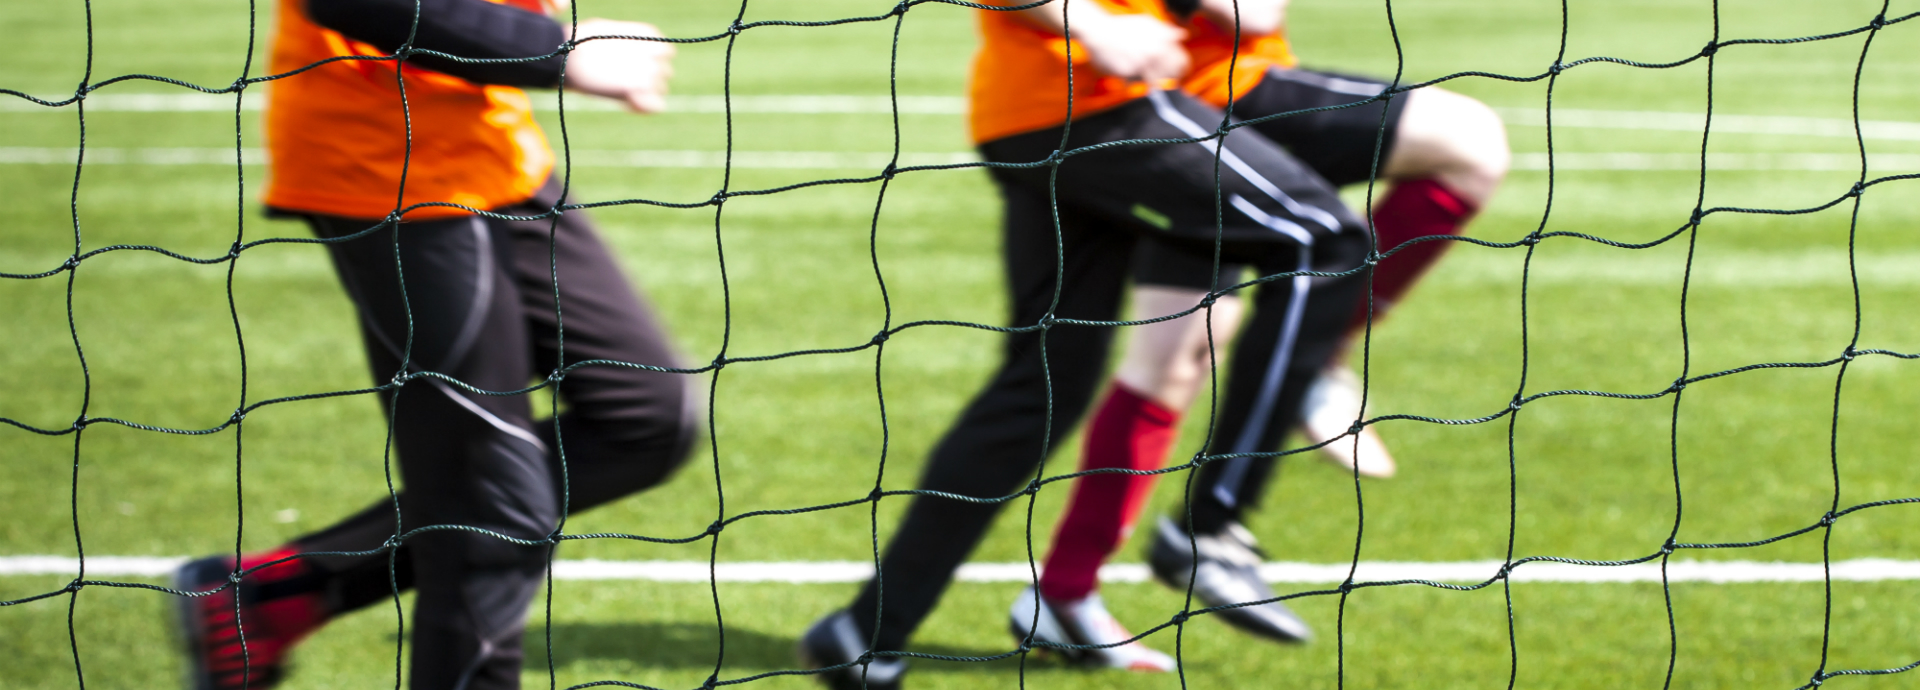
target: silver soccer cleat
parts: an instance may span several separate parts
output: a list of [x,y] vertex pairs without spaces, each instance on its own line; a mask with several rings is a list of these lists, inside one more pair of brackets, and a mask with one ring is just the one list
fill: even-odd
[[[1149,549],[1149,564],[1157,580],[1175,589],[1186,591],[1191,581],[1193,594],[1206,608],[1272,599],[1277,595],[1260,577],[1258,570],[1262,558],[1256,549],[1252,535],[1237,523],[1232,523],[1218,534],[1196,534],[1191,546],[1186,532],[1170,519],[1161,517]],[[1241,630],[1280,642],[1301,643],[1312,640],[1312,632],[1309,626],[1280,601],[1220,610],[1210,614]]]

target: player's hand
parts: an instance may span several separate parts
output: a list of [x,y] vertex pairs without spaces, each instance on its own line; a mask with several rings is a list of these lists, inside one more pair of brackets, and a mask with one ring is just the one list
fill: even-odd
[[[1100,18],[1096,21],[1082,21],[1071,26],[1072,35],[1087,51],[1094,68],[1103,73],[1127,79],[1152,82],[1184,76],[1189,66],[1189,57],[1181,44],[1186,35],[1185,30],[1146,15],[1089,15],[1084,19]],[[1075,19],[1082,20],[1082,15],[1076,14]]]
[[[623,39],[601,39],[578,44],[569,56],[565,76],[565,87],[571,90],[621,101],[631,110],[643,113],[661,112],[666,108],[665,96],[673,72],[671,62],[676,49],[670,44],[654,41]],[[587,19],[579,22],[574,34],[575,40],[598,36],[663,36],[657,28],[647,23],[600,19]]]

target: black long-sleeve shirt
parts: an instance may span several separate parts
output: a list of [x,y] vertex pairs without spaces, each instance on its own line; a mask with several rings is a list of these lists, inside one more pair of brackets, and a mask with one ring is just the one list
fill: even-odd
[[[467,58],[523,58],[551,54],[567,39],[565,28],[544,15],[484,0],[417,0],[419,23],[412,46]],[[321,26],[386,51],[393,52],[404,44],[414,24],[416,0],[306,0],[307,17]],[[477,83],[542,88],[558,86],[564,59],[559,55],[523,62],[469,64],[429,55],[413,55],[408,62]]]

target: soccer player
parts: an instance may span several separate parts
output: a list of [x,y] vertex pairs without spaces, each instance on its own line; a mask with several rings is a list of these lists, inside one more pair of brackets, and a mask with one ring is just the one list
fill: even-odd
[[[600,359],[663,367],[677,366],[667,336],[581,211],[529,222],[476,215],[470,208],[517,216],[543,215],[564,201],[548,146],[522,87],[566,88],[623,101],[639,112],[661,109],[672,50],[659,43],[603,39],[579,44],[569,55],[522,62],[468,63],[416,54],[406,62],[338,59],[277,81],[269,93],[265,129],[270,155],[267,207],[303,217],[327,248],[357,315],[375,382],[386,383],[408,373],[432,372],[486,391],[520,390],[558,365]],[[390,554],[378,551],[398,530],[457,525],[539,543],[555,531],[563,515],[610,501],[663,481],[686,456],[699,425],[684,376],[598,364],[569,371],[556,392],[568,409],[551,423],[536,423],[526,396],[478,395],[439,378],[417,377],[382,396],[404,486],[397,509],[388,497],[334,526],[267,552],[196,560],[176,573],[179,588],[205,592],[226,584],[233,573],[299,554],[314,555],[259,569],[219,593],[179,600],[193,686],[199,690],[270,688],[282,678],[289,649],[332,617],[391,598],[395,586],[418,592],[410,626],[410,686],[420,690],[518,688],[526,607],[538,588],[551,546],[518,544],[462,528],[415,533]],[[270,68],[280,74],[335,58],[390,54],[412,38],[413,46],[474,59],[547,56],[568,39],[567,30],[529,0],[281,0]],[[646,24],[599,20],[580,23],[576,36],[658,35]]]
[[[1504,177],[1508,157],[1503,128],[1491,109],[1463,96],[1429,87],[1386,102],[1282,118],[1252,125],[1337,186],[1363,182],[1376,175],[1390,186],[1373,213],[1381,251],[1418,237],[1456,233]],[[1185,91],[1223,108],[1232,94],[1234,113],[1242,119],[1363,101],[1383,93],[1385,83],[1296,69],[1281,29],[1285,0],[1240,0],[1238,57],[1231,28],[1236,22],[1234,0],[1169,0],[1169,10],[1189,18],[1186,45],[1197,66],[1183,81]],[[1110,390],[1089,427],[1080,470],[1106,468],[1149,470],[1160,467],[1184,413],[1212,366],[1207,323],[1193,316],[1138,327]],[[1256,575],[1260,558],[1250,534],[1239,527],[1239,515],[1259,496],[1274,459],[1236,457],[1206,465],[1196,483],[1192,506],[1201,556],[1194,592],[1207,607],[1273,598],[1274,594]],[[1093,596],[1098,568],[1128,534],[1157,477],[1106,473],[1078,478],[1038,583],[1042,597],[1064,609]],[[1133,299],[1136,320],[1159,317],[1190,308],[1216,287],[1238,283],[1239,267],[1225,266],[1217,279],[1210,257],[1148,246],[1138,252]],[[1335,365],[1310,384],[1303,421],[1312,443],[1341,436],[1361,413],[1349,370]],[[1407,247],[1375,268],[1375,315],[1398,300],[1447,244],[1430,242]],[[1311,630],[1279,602],[1217,611],[1222,620],[1266,638],[1292,642],[1309,640]],[[1163,520],[1149,553],[1158,579],[1184,590],[1194,566],[1186,530]],[[1342,439],[1325,447],[1336,461],[1366,476],[1388,476],[1394,465],[1370,427],[1357,439]],[[1228,417],[1213,439],[1212,454],[1270,452],[1280,440],[1271,429]],[[1232,333],[1239,310],[1224,297],[1214,303],[1212,334]],[[1362,301],[1348,332],[1365,325],[1367,305]],[[1386,157],[1375,171],[1376,141]]]
[[[990,168],[1004,202],[1003,245],[1014,325],[1033,325],[1050,317],[1109,321],[1117,315],[1137,238],[1144,235],[1210,257],[1217,240],[1225,261],[1254,265],[1262,274],[1351,270],[1361,265],[1368,240],[1362,220],[1342,205],[1333,187],[1257,132],[1241,130],[1219,141],[1111,146],[1067,157],[1057,166]],[[1063,150],[1134,139],[1174,139],[1205,136],[1224,119],[1222,112],[1176,90],[1159,90],[1187,71],[1182,36],[1159,0],[1078,0],[1016,11],[982,10],[971,88],[971,134],[988,162],[1031,165]],[[1102,379],[1112,328],[1060,326],[1008,335],[1000,369],[935,449],[918,488],[966,497],[989,498],[1010,495],[1075,425]],[[900,658],[866,655],[901,650],[986,530],[1001,505],[917,495],[882,558],[879,573],[848,608],[821,618],[801,639],[801,654],[835,688],[897,688],[906,666]],[[1364,284],[1358,274],[1338,278],[1290,278],[1263,284],[1253,297],[1251,324],[1238,339],[1233,388],[1247,394],[1229,397],[1226,416],[1253,414],[1261,404],[1285,419],[1299,401],[1258,391],[1270,368],[1307,376],[1326,362]],[[1061,609],[1029,596],[1014,620],[1042,639],[1106,645],[1126,639],[1126,631],[1097,605]],[[1093,652],[1093,663],[1165,671],[1171,660],[1136,643]],[[1064,38],[1069,11],[1074,42]]]

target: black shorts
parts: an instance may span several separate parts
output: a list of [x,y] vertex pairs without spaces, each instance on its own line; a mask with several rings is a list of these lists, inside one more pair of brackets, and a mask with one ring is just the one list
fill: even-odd
[[[1300,114],[1267,121],[1252,126],[1338,187],[1367,181],[1372,173],[1375,152],[1390,152],[1407,99],[1406,93],[1387,101],[1376,101],[1359,106]],[[1273,67],[1257,85],[1234,102],[1234,116],[1245,121],[1280,113],[1361,102],[1384,92],[1388,84],[1373,79],[1329,72]]]
[[1195,247],[1189,244],[1178,244],[1166,242],[1155,236],[1146,236],[1136,244],[1132,267],[1132,279],[1136,285],[1186,288],[1198,291],[1208,291],[1228,288],[1248,279],[1249,263],[1234,261],[1231,256],[1223,252],[1216,272],[1214,252],[1211,247]]
[[[1336,187],[1364,182],[1372,175],[1374,151],[1390,152],[1407,99],[1404,94],[1389,101],[1377,101],[1360,106],[1295,115],[1256,124],[1251,127],[1276,143]],[[1242,121],[1274,114],[1363,101],[1382,92],[1387,84],[1372,79],[1329,72],[1274,67],[1254,89],[1236,99],[1233,114]],[[1246,265],[1223,256],[1216,274],[1211,246],[1196,252],[1182,244],[1163,242],[1158,236],[1148,235],[1137,244],[1132,275],[1137,284],[1208,290],[1228,287],[1245,279]]]
[[[1129,144],[1084,151],[1065,160],[1056,179],[1045,166],[991,169],[999,184],[1025,187],[1041,194],[1057,194],[1059,211],[1148,239],[1153,243],[1211,255],[1217,235],[1225,262],[1258,264],[1277,260],[1271,272],[1294,271],[1295,247],[1314,244],[1314,239],[1336,235],[1361,236],[1364,221],[1346,207],[1326,180],[1257,132],[1242,130],[1243,134],[1228,136],[1216,166],[1215,142]],[[1129,140],[1196,138],[1212,133],[1222,113],[1182,92],[1158,93],[1072,122],[1068,149]],[[1061,145],[1059,127],[988,141],[979,147],[986,161],[1032,164],[1045,159]],[[1045,226],[1052,220],[1036,218]]]

